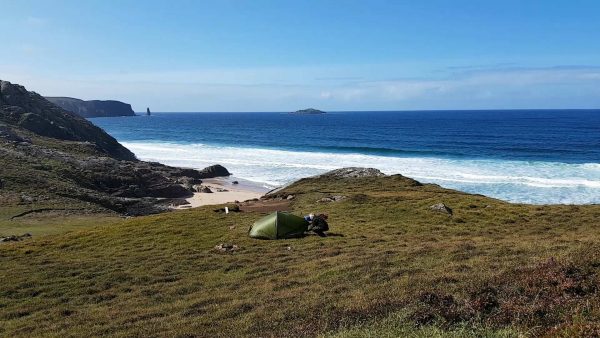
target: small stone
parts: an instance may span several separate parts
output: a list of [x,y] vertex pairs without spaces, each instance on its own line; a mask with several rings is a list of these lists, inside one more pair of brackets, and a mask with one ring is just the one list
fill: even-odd
[[240,248],[236,245],[235,245],[228,243],[222,243],[216,246],[215,245],[215,250],[222,252],[231,252],[236,251]]
[[6,237],[0,237],[0,242],[15,242],[24,240],[24,239],[32,237],[33,236],[29,233],[26,233],[20,236],[13,235]]
[[203,186],[200,190],[200,192],[205,193],[213,193],[213,192],[209,187],[205,186]]
[[322,198],[316,202],[320,203],[323,203],[338,202],[346,199],[347,197],[346,196],[336,195],[334,196],[330,196]]
[[292,200],[296,197],[293,195],[288,195],[286,199],[288,200]]
[[21,196],[21,202],[24,203],[31,203],[35,201],[35,199],[33,197],[23,194]]
[[239,182],[237,181],[233,181],[232,184],[235,185],[239,184]]
[[449,215],[452,215],[453,213],[452,209],[444,204],[445,203],[439,203],[431,206],[430,207],[431,210],[433,211],[445,213]]

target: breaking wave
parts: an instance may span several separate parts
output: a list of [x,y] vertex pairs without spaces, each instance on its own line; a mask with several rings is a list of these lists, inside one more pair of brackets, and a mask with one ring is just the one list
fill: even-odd
[[293,151],[263,148],[220,146],[197,144],[135,141],[122,143],[136,154],[140,159],[156,161],[170,165],[200,168],[217,163],[224,165],[237,177],[252,181],[267,188],[271,188],[285,184],[297,179],[322,173],[337,168],[355,166],[367,166],[377,168],[388,174],[400,174],[414,178],[425,183],[436,183],[444,187],[485,195],[512,202],[540,204],[583,204],[600,203],[600,164],[596,163],[573,164],[569,163],[530,161],[486,160],[437,157],[431,156],[404,153],[402,157],[394,157],[393,151],[388,154],[364,154],[359,148],[351,152],[321,152]]

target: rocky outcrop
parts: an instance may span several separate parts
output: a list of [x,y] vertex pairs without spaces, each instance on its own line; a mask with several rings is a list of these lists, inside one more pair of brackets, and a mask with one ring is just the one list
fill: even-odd
[[203,169],[199,171],[199,174],[197,178],[202,179],[212,178],[219,177],[223,177],[230,176],[231,174],[226,168],[218,164],[216,164]]
[[28,233],[24,233],[26,234],[20,236],[16,235],[13,235],[5,237],[0,237],[0,243],[5,242],[15,242],[22,241],[24,240],[32,237],[32,235]]
[[[269,198],[286,197],[284,196],[280,196],[283,191],[284,191],[289,187],[299,182],[308,180],[321,179],[353,179],[357,178],[380,177],[385,177],[386,175],[379,170],[374,168],[352,167],[342,168],[333,170],[322,174],[307,178],[300,179],[299,181],[293,182],[280,187],[274,189],[268,192],[265,196]],[[415,183],[420,185],[420,182],[414,181]],[[320,202],[330,202],[325,200],[324,200]]]
[[29,92],[23,86],[12,84],[7,81],[0,80],[0,122],[28,130],[39,135],[62,140],[86,142],[112,158],[135,161],[134,154],[101,129],[78,115],[67,111],[53,104],[35,92]]
[[46,97],[47,100],[60,107],[68,111],[78,114],[78,115],[86,118],[99,117],[133,116],[135,116],[135,112],[132,109],[131,105],[123,102],[112,100],[92,100],[86,101],[79,99],[67,97]]
[[324,203],[337,202],[345,200],[348,197],[341,195],[334,195],[332,196],[324,197],[316,201],[319,203]]
[[[36,140],[34,135],[29,135],[33,142],[14,142],[0,137],[0,164],[2,168],[2,180],[6,183],[7,193],[11,192],[16,196],[22,196],[18,200],[20,204],[30,204],[41,199],[50,200],[67,199],[77,204],[77,200],[125,214],[135,215],[160,212],[166,210],[167,206],[161,204],[159,199],[172,198],[189,198],[194,194],[181,184],[182,180],[194,180],[181,174],[191,175],[191,171],[151,162],[119,160],[104,156],[83,143],[60,143],[65,141],[48,142],[42,146],[35,144],[43,140]],[[193,176],[198,176],[200,172],[194,171]],[[23,194],[30,197],[26,200],[22,198]],[[54,146],[63,147],[67,149],[58,149]]]
[[431,206],[430,205],[430,210],[446,214],[451,215],[453,214],[453,210],[449,207],[443,203],[438,203]]
[[53,209],[58,205],[63,209],[101,211],[109,210],[126,215],[143,215],[169,210],[169,206],[194,195],[190,188],[200,183],[205,178],[230,175],[226,168],[218,165],[209,167],[201,171],[172,167],[153,162],[138,161],[132,153],[103,131],[86,120],[51,103],[39,95],[5,81],[0,81],[0,171],[2,186],[0,190],[0,205],[13,205],[27,206],[31,209],[40,203]]
[[386,175],[379,170],[374,168],[350,167],[346,167],[348,168],[343,168],[330,171],[320,175],[316,176],[316,178],[353,178],[376,177],[382,177]]
[[198,192],[205,193],[213,193],[213,192],[209,187],[205,186],[204,186],[199,190],[198,191]]

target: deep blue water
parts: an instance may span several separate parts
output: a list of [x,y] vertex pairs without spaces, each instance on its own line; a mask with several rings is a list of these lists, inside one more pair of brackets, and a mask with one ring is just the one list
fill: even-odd
[[217,160],[234,169],[234,174],[271,186],[340,166],[357,165],[377,167],[389,173],[401,173],[418,179],[472,192],[482,193],[512,201],[539,203],[600,203],[600,110],[511,110],[507,111],[427,111],[330,113],[322,115],[293,115],[282,113],[157,113],[149,117],[97,118],[92,121],[129,146],[140,158],[158,160],[166,163],[198,167]]

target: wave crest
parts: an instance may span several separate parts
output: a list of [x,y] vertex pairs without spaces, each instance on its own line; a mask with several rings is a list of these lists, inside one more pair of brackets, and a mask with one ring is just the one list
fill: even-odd
[[[281,185],[303,177],[319,174],[329,170],[352,166],[364,166],[375,167],[388,174],[400,174],[414,178],[426,183],[436,183],[446,187],[484,195],[514,202],[543,204],[556,203],[574,203],[579,204],[600,203],[600,163],[571,164],[555,162],[539,162],[496,160],[481,160],[434,157],[441,154],[430,153],[426,156],[422,153],[401,152],[403,156],[392,156],[398,150],[390,150],[388,154],[364,154],[365,147],[341,147],[354,151],[334,152],[293,151],[259,148],[225,147],[201,144],[187,144],[156,142],[122,142],[125,146],[132,150],[140,159],[158,161],[170,165],[200,168],[217,163],[224,165],[236,176],[273,187]],[[374,151],[388,151],[378,148]]]

